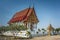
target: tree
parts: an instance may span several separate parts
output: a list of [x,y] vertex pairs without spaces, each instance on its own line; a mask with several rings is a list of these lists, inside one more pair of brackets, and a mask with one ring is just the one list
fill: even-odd
[[9,28],[12,30],[18,30],[18,31],[22,30],[26,30],[26,27],[23,25],[17,25],[13,26],[13,25]]
[[42,30],[38,29],[39,32]]
[[38,34],[40,32],[37,31],[36,33]]
[[60,28],[56,28],[55,31],[55,32],[59,33],[60,29]]
[[19,30],[26,30],[27,28],[23,25],[18,25],[20,26],[16,25],[10,25],[8,26],[4,26],[0,27],[0,32],[2,31],[6,31],[15,30],[21,31]]
[[43,27],[42,29],[43,33],[43,36],[46,31]]
[[40,28],[39,30],[38,28],[38,33],[41,32]]

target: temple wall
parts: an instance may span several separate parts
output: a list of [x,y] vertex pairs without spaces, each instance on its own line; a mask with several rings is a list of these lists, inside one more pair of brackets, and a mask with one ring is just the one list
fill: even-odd
[[36,35],[37,29],[37,24],[35,24],[37,23],[33,24],[33,31],[31,31],[30,26],[31,28],[31,23],[28,23],[27,28],[28,26],[28,31],[30,31],[32,35]]
[[[31,28],[31,23],[27,23],[28,32],[29,31],[33,33],[36,32],[37,26],[37,24],[36,23],[32,24],[33,28],[33,31],[31,31],[30,26]],[[26,25],[22,22],[24,21],[20,22],[13,23],[13,25]]]
[[[28,32],[29,31],[30,31],[32,35],[32,36],[36,35],[37,29],[37,24],[36,23],[32,24],[33,26],[33,31],[31,31],[30,26],[31,28],[31,23],[27,23]],[[24,21],[20,22],[13,23],[13,25],[26,25],[22,22]]]

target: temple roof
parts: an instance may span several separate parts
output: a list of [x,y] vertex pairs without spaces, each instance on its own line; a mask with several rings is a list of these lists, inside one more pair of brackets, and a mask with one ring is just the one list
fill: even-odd
[[49,30],[53,30],[54,29],[50,23],[47,29]]
[[[36,12],[35,11],[34,8],[27,8],[21,11],[16,13],[8,23],[8,24],[21,21],[27,21],[29,16],[30,16],[31,12],[34,12],[32,11]],[[35,15],[36,17],[36,14]]]

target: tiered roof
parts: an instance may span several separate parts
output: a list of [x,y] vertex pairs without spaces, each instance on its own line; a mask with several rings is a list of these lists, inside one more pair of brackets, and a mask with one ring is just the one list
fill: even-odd
[[[33,11],[35,12],[34,8],[27,8],[21,11],[16,13],[8,23],[8,24],[21,21],[27,21],[29,16],[30,16]],[[36,14],[35,15],[36,17]]]

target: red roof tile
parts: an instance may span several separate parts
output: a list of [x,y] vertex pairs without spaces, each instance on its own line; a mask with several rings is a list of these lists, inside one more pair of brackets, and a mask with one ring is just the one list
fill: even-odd
[[30,17],[30,15],[33,10],[33,8],[28,8],[26,9],[25,9],[21,11],[16,13],[13,17],[8,23],[8,24],[21,21],[27,21],[28,17],[29,15]]

